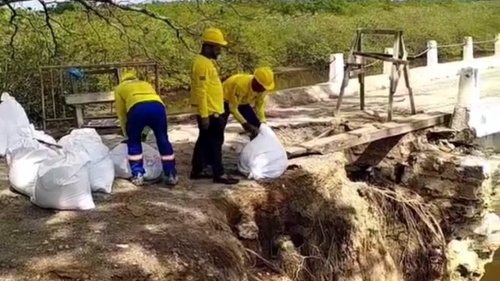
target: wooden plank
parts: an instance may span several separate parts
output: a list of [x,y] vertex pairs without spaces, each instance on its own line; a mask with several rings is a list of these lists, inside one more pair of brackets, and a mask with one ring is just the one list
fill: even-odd
[[365,29],[361,28],[357,30],[360,32],[364,35],[367,34],[371,34],[388,35],[396,35],[401,32],[400,30],[388,29]]
[[92,93],[76,94],[67,95],[65,98],[66,104],[71,105],[79,105],[95,103],[102,103],[113,102],[114,100],[114,93],[112,92],[100,92],[96,93]]
[[75,116],[78,129],[82,127],[84,123],[83,114],[83,110],[82,105],[75,105]]
[[153,61],[146,61],[142,62],[132,62],[116,63],[94,64],[71,65],[52,65],[44,66],[40,67],[41,70],[54,69],[59,69],[80,68],[98,68],[115,67],[119,68],[128,67],[136,67],[149,66],[153,66],[157,64],[157,62]]
[[409,64],[409,61],[400,59],[397,59],[389,57],[387,56],[393,56],[389,54],[370,53],[360,52],[353,52],[354,55],[362,57],[366,57],[374,59],[401,64]]
[[306,142],[299,146],[287,147],[286,150],[289,158],[293,158],[309,154],[324,154],[343,150],[352,147],[382,139],[404,134],[409,132],[423,129],[447,123],[450,118],[451,114],[418,114],[407,118],[403,118],[395,122],[389,122],[381,124],[372,125],[348,132],[328,137]]
[[104,68],[106,69],[102,69],[88,70],[83,73],[86,75],[92,75],[109,74],[115,74],[117,70],[117,68]]

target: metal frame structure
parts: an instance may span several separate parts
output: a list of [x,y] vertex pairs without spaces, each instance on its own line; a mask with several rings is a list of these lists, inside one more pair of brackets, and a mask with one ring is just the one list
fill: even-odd
[[[120,69],[125,68],[145,68],[145,77],[148,77],[148,70],[153,67],[154,77],[154,81],[155,87],[158,93],[160,92],[159,65],[156,61],[147,61],[145,62],[128,62],[118,63],[96,64],[70,65],[59,65],[43,66],[39,68],[40,82],[41,107],[42,111],[43,129],[47,130],[47,124],[52,122],[71,121],[75,119],[74,114],[69,116],[68,111],[75,110],[65,103],[65,97],[69,94],[77,94],[78,90],[75,81],[67,75],[67,69],[76,68],[83,70],[85,74],[91,75],[110,74],[114,76],[116,85],[119,83]],[[88,119],[100,119],[117,117],[113,115],[114,116],[88,117]],[[68,91],[66,86],[70,86],[70,90]]]
[[[393,99],[402,73],[403,74],[410,100],[411,111],[412,115],[416,114],[413,92],[410,85],[409,74],[409,67],[408,54],[406,50],[403,38],[403,31],[399,30],[385,29],[357,29],[356,33],[356,37],[352,45],[344,70],[344,75],[334,115],[339,116],[340,109],[345,91],[345,89],[348,85],[351,74],[357,75],[360,86],[360,109],[364,111],[365,105],[365,66],[363,62],[363,58],[369,58],[383,61],[392,62],[392,66],[390,76],[390,83],[387,120],[391,122],[393,114]],[[388,54],[363,51],[363,38],[367,35],[380,35],[393,36],[394,40],[394,51],[392,55]]]

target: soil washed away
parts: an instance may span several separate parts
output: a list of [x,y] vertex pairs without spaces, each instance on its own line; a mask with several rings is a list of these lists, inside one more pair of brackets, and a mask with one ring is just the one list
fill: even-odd
[[[227,189],[209,184],[191,189],[187,180],[181,178],[180,189],[169,190],[153,187],[138,188],[123,180],[116,180],[113,195],[96,195],[97,208],[90,212],[57,212],[41,210],[29,204],[28,199],[9,191],[5,163],[0,165],[0,236],[0,280],[80,280],[101,281],[105,280],[278,281],[403,281],[442,280],[471,281],[480,280],[497,247],[488,238],[488,233],[476,233],[490,209],[490,201],[496,181],[492,175],[497,170],[464,136],[448,130],[436,128],[357,147],[341,153],[308,156],[290,160],[289,170],[279,179],[254,182],[244,181],[235,188]],[[189,147],[176,147],[180,175],[189,173]],[[276,130],[286,144],[303,138],[308,128],[296,128],[297,137],[292,131]],[[324,128],[314,127],[310,133],[316,137]]]

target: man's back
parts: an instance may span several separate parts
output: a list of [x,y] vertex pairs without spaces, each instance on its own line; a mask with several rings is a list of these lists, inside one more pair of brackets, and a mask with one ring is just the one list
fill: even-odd
[[157,101],[163,103],[160,96],[156,92],[152,85],[146,81],[136,80],[128,80],[123,82],[116,88],[115,93],[115,99],[121,99],[125,104],[127,111],[134,105],[141,102],[150,101]]

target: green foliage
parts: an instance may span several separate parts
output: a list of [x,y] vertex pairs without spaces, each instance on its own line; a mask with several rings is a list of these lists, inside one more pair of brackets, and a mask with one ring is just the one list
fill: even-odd
[[[191,60],[200,48],[199,36],[206,27],[213,26],[221,28],[227,36],[230,45],[220,61],[222,76],[226,77],[240,71],[250,72],[257,66],[266,65],[277,67],[305,66],[319,69],[328,68],[329,54],[348,51],[356,28],[399,28],[405,30],[405,38],[410,55],[425,49],[427,40],[437,40],[439,44],[461,43],[464,36],[472,36],[478,40],[492,39],[500,30],[500,2],[432,1],[413,1],[402,3],[382,1],[308,0],[304,1],[249,1],[245,3],[212,1],[201,4],[190,2],[168,3],[155,3],[144,6],[150,11],[169,18],[179,29],[183,44],[173,29],[163,22],[138,13],[103,8],[98,11],[110,20],[111,25],[94,14],[85,12],[79,4],[61,4],[52,8],[53,25],[57,38],[57,50],[46,25],[43,13],[31,11],[17,11],[22,16],[16,20],[19,30],[14,42],[14,54],[9,44],[14,28],[9,22],[10,15],[5,9],[0,12],[0,63],[0,91],[9,91],[28,104],[28,111],[31,118],[40,118],[40,80],[38,76],[38,66],[50,64],[97,63],[152,59],[159,61],[162,65],[162,86],[165,92],[180,89],[188,89]],[[387,40],[367,40],[370,49],[380,51],[391,45]],[[460,55],[461,47],[440,50],[440,54],[446,56]]]

